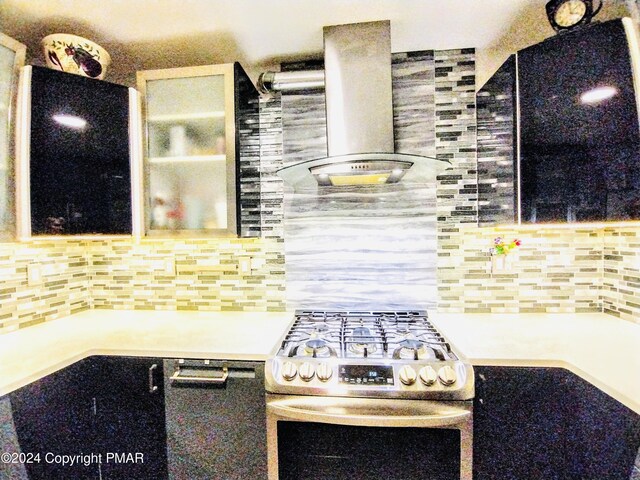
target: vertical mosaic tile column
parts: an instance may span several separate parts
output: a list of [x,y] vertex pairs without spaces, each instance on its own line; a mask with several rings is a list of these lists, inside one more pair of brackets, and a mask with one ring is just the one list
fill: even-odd
[[[237,133],[240,163],[240,176],[239,180],[240,192],[240,232],[242,237],[261,237],[261,192],[260,169],[260,119],[258,98],[251,98],[249,101],[240,105],[238,115],[238,128]],[[254,88],[252,84],[249,88]]]
[[464,223],[475,225],[477,221],[477,174],[476,145],[475,88],[475,49],[434,51],[435,69],[435,145],[437,157],[451,162],[452,167],[438,177],[437,196],[438,236],[438,259],[437,263],[438,295],[438,309],[446,311],[450,308],[451,296],[444,296],[443,283],[454,281],[448,278],[451,261],[455,256],[463,239],[460,234],[460,225]]
[[516,154],[515,135],[515,56],[511,56],[481,89],[477,95],[478,163],[478,197],[479,225],[484,226],[513,223],[517,212],[515,201],[516,194],[515,187]]
[[435,51],[435,142],[437,157],[451,161],[452,168],[440,175],[437,195],[438,199],[438,219],[440,226],[467,223],[475,224],[477,220],[477,178],[476,145],[475,82],[475,49],[462,49],[458,50]]
[[283,238],[283,202],[284,190],[282,180],[276,175],[276,171],[283,166],[283,145],[282,106],[281,95],[277,93],[270,97],[261,98],[260,103],[260,162],[261,184],[261,230],[263,238]]

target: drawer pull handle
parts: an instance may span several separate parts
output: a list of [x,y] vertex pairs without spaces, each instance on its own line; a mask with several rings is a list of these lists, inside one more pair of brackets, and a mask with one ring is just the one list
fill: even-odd
[[153,394],[158,391],[158,387],[154,383],[154,371],[157,369],[158,365],[154,364],[149,368],[148,373],[149,393]]
[[201,384],[213,384],[220,385],[225,384],[229,375],[228,368],[223,366],[221,376],[184,376],[180,375],[180,370],[177,370],[170,378],[171,383],[180,384],[178,383]]

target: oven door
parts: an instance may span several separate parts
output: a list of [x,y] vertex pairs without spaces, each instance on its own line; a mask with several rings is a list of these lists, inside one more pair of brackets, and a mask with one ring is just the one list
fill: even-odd
[[307,396],[294,396],[267,394],[267,433],[269,480],[319,480],[344,478],[398,480],[472,480],[472,402],[460,402]]

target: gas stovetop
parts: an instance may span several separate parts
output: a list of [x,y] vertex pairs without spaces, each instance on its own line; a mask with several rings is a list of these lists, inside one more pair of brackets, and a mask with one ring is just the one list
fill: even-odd
[[269,392],[289,394],[314,395],[465,400],[472,398],[474,392],[472,367],[461,359],[452,349],[449,343],[432,324],[425,311],[334,312],[301,310],[296,312],[295,320],[275,357],[266,364],[266,387]]

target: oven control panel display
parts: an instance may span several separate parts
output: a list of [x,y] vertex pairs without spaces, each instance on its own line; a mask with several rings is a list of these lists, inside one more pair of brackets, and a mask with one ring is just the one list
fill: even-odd
[[369,365],[339,365],[339,379],[340,383],[356,385],[394,385],[393,366]]

